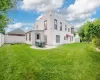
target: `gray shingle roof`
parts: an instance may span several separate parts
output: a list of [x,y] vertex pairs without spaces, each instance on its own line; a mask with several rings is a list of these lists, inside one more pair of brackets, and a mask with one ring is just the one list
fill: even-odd
[[10,34],[24,34],[26,33],[22,30],[20,29],[16,29],[7,33]]

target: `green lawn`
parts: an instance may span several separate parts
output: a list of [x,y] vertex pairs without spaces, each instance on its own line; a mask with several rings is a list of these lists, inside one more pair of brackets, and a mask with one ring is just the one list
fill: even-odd
[[100,80],[100,53],[95,51],[95,50],[92,46],[92,45],[85,43],[77,43],[75,44],[71,44],[60,46],[58,48],[50,50],[39,50],[31,49],[29,45],[23,44],[9,45],[5,45],[1,48],[0,49],[0,80]]

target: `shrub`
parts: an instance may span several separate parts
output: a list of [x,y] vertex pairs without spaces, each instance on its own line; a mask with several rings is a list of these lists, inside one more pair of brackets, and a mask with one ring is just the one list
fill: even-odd
[[95,37],[92,41],[93,44],[98,48],[100,48],[100,39],[96,38]]

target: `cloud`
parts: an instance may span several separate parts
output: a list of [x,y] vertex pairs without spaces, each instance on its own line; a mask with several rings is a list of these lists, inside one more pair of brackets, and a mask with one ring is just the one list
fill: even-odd
[[[94,19],[91,19],[92,15],[96,14],[96,9],[99,8],[100,8],[100,0],[75,0],[75,2],[67,7],[62,8],[65,0],[23,0],[22,3],[21,8],[28,11],[31,10],[36,10],[38,12],[42,12],[42,14],[36,19],[38,20],[45,15],[43,14],[49,10],[58,10],[57,14],[58,12],[60,15],[61,16],[65,18],[66,20],[67,21],[73,24],[74,24],[75,27],[79,27],[83,24],[88,20],[88,21],[92,21],[96,19],[92,18]],[[22,24],[18,24],[16,25],[20,25]]]
[[88,18],[87,20],[80,22],[74,24],[76,28],[79,28],[80,27],[85,23],[89,21],[90,22],[92,22],[96,19],[94,18]]
[[6,32],[8,32],[15,29],[20,28],[25,31],[25,32],[33,29],[34,25],[33,23],[26,23],[18,22],[20,23],[11,24],[10,23],[6,29],[5,28]]
[[20,28],[26,26],[33,26],[33,24],[31,23],[24,23],[18,22],[20,23],[10,24],[9,23],[8,28],[14,28],[12,29]]
[[23,26],[23,23],[14,23],[16,24],[12,24],[8,25],[8,28],[19,28]]
[[40,12],[45,12],[51,9],[54,10],[58,8],[61,8],[63,4],[64,0],[23,0],[21,8],[25,10],[36,10]]
[[26,32],[33,30],[33,27],[23,27],[22,30],[24,30]]
[[100,0],[75,0],[75,3],[70,5],[68,8],[65,8],[59,11],[59,13],[65,16],[67,21],[80,21],[85,20],[90,17],[94,14],[96,13],[96,9],[100,7]]
[[46,15],[44,14],[40,14],[42,15],[38,16],[36,20],[38,20],[42,18],[42,17]]

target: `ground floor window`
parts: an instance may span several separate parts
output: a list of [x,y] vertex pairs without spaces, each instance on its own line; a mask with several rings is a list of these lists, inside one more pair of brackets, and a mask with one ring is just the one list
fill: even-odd
[[66,40],[68,40],[68,36],[66,36]]
[[46,44],[47,42],[47,35],[44,35],[44,38]]
[[37,39],[40,39],[40,34],[37,34]]
[[66,36],[64,36],[64,40],[66,40]]
[[31,31],[29,34],[29,41],[31,41]]
[[27,40],[27,33],[26,35],[26,42]]
[[60,35],[56,35],[56,43],[60,43]]
[[72,42],[73,40],[73,35],[72,37]]
[[71,41],[71,35],[70,37],[70,43]]

